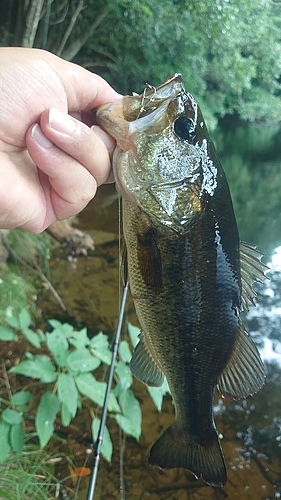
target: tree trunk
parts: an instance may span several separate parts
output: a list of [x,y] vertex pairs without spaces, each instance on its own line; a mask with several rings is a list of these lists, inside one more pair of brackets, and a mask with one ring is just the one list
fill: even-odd
[[103,20],[108,14],[113,7],[112,5],[107,5],[104,9],[96,19],[94,23],[78,38],[62,52],[61,57],[66,60],[71,61],[77,54],[86,43],[87,41],[93,34],[97,28],[102,22]]
[[25,28],[22,39],[22,47],[33,47],[34,41],[38,27],[44,3],[44,0],[31,0],[27,11],[25,17]]

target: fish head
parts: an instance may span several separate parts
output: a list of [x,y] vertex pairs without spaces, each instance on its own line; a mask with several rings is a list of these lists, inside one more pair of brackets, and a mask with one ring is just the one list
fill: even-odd
[[97,122],[116,140],[117,145],[113,159],[113,168],[118,192],[132,204],[138,206],[158,225],[163,225],[179,232],[184,232],[187,226],[197,219],[204,209],[207,195],[212,196],[217,186],[217,169],[209,156],[209,136],[199,108],[192,95],[185,91],[181,75],[176,73],[156,87],[147,84],[142,95],[124,96],[121,100],[100,106],[96,111]]

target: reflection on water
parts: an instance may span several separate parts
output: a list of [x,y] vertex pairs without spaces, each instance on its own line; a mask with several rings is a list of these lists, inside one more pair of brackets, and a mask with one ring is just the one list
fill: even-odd
[[[124,473],[125,498],[131,500],[180,500],[219,499],[272,500],[281,498],[281,262],[281,233],[277,231],[281,226],[279,205],[281,189],[272,201],[268,199],[273,185],[265,186],[266,180],[271,183],[277,160],[272,151],[270,158],[259,148],[259,156],[254,150],[251,158],[249,144],[247,149],[245,128],[242,132],[243,146],[239,151],[239,144],[234,148],[233,141],[228,136],[229,151],[222,151],[223,160],[233,196],[240,227],[242,222],[242,240],[259,243],[259,250],[267,252],[270,270],[265,284],[255,286],[261,298],[247,315],[243,312],[243,322],[259,347],[267,368],[267,382],[260,392],[244,401],[229,402],[216,395],[214,410],[217,429],[222,437],[222,446],[228,470],[228,483],[223,489],[209,487],[201,480],[196,480],[189,472],[180,470],[162,471],[146,464],[150,448],[161,433],[174,420],[174,409],[169,397],[165,398],[162,414],[158,413],[142,384],[134,380],[134,390],[141,403],[143,415],[143,433],[139,442],[127,436],[124,457]],[[95,239],[96,250],[90,256],[79,258],[76,271],[62,255],[54,262],[51,271],[53,283],[60,293],[74,324],[86,326],[96,333],[100,329],[108,333],[113,332],[118,308],[119,263],[117,202],[109,204],[116,197],[113,186],[100,188],[99,195],[80,217],[79,228],[88,230]],[[108,425],[114,441],[114,453],[111,465],[101,460],[95,499],[108,500],[120,499],[120,450],[119,431],[113,419],[108,418]],[[65,319],[52,298],[46,296],[41,306],[47,316]],[[127,306],[127,317],[132,323],[137,324],[131,298]],[[90,424],[81,412],[81,435]],[[79,500],[86,498],[87,484],[79,492]],[[255,195],[251,185],[251,178],[255,187],[259,187],[255,200],[246,198]],[[263,177],[270,160],[269,176]],[[280,178],[276,177],[277,192]],[[259,186],[263,181],[264,190]],[[268,144],[263,147],[269,150]],[[244,187],[247,193],[242,193]]]

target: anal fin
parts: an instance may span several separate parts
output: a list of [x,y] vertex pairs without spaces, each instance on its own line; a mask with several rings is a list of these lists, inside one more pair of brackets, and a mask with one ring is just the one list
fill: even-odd
[[217,384],[217,388],[224,398],[235,400],[241,399],[254,394],[265,384],[265,369],[257,348],[252,340],[244,328],[243,324],[240,321],[239,326],[239,330],[230,359],[220,375]]
[[156,363],[152,356],[148,347],[145,340],[145,335],[141,333],[139,342],[135,348],[130,364],[130,368],[133,375],[138,379],[145,384],[149,386],[159,387],[163,384],[164,380],[164,374]]

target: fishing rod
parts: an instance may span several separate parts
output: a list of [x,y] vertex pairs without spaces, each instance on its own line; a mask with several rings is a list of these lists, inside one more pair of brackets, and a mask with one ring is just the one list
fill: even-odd
[[117,355],[120,337],[124,314],[125,307],[128,291],[129,284],[127,283],[123,290],[118,320],[114,336],[110,369],[108,377],[107,385],[104,400],[101,419],[97,438],[94,449],[94,463],[91,474],[90,479],[86,500],[93,500],[94,496],[99,465],[101,448],[102,446],[104,429],[107,415],[110,392],[114,373],[114,369],[115,361]]

